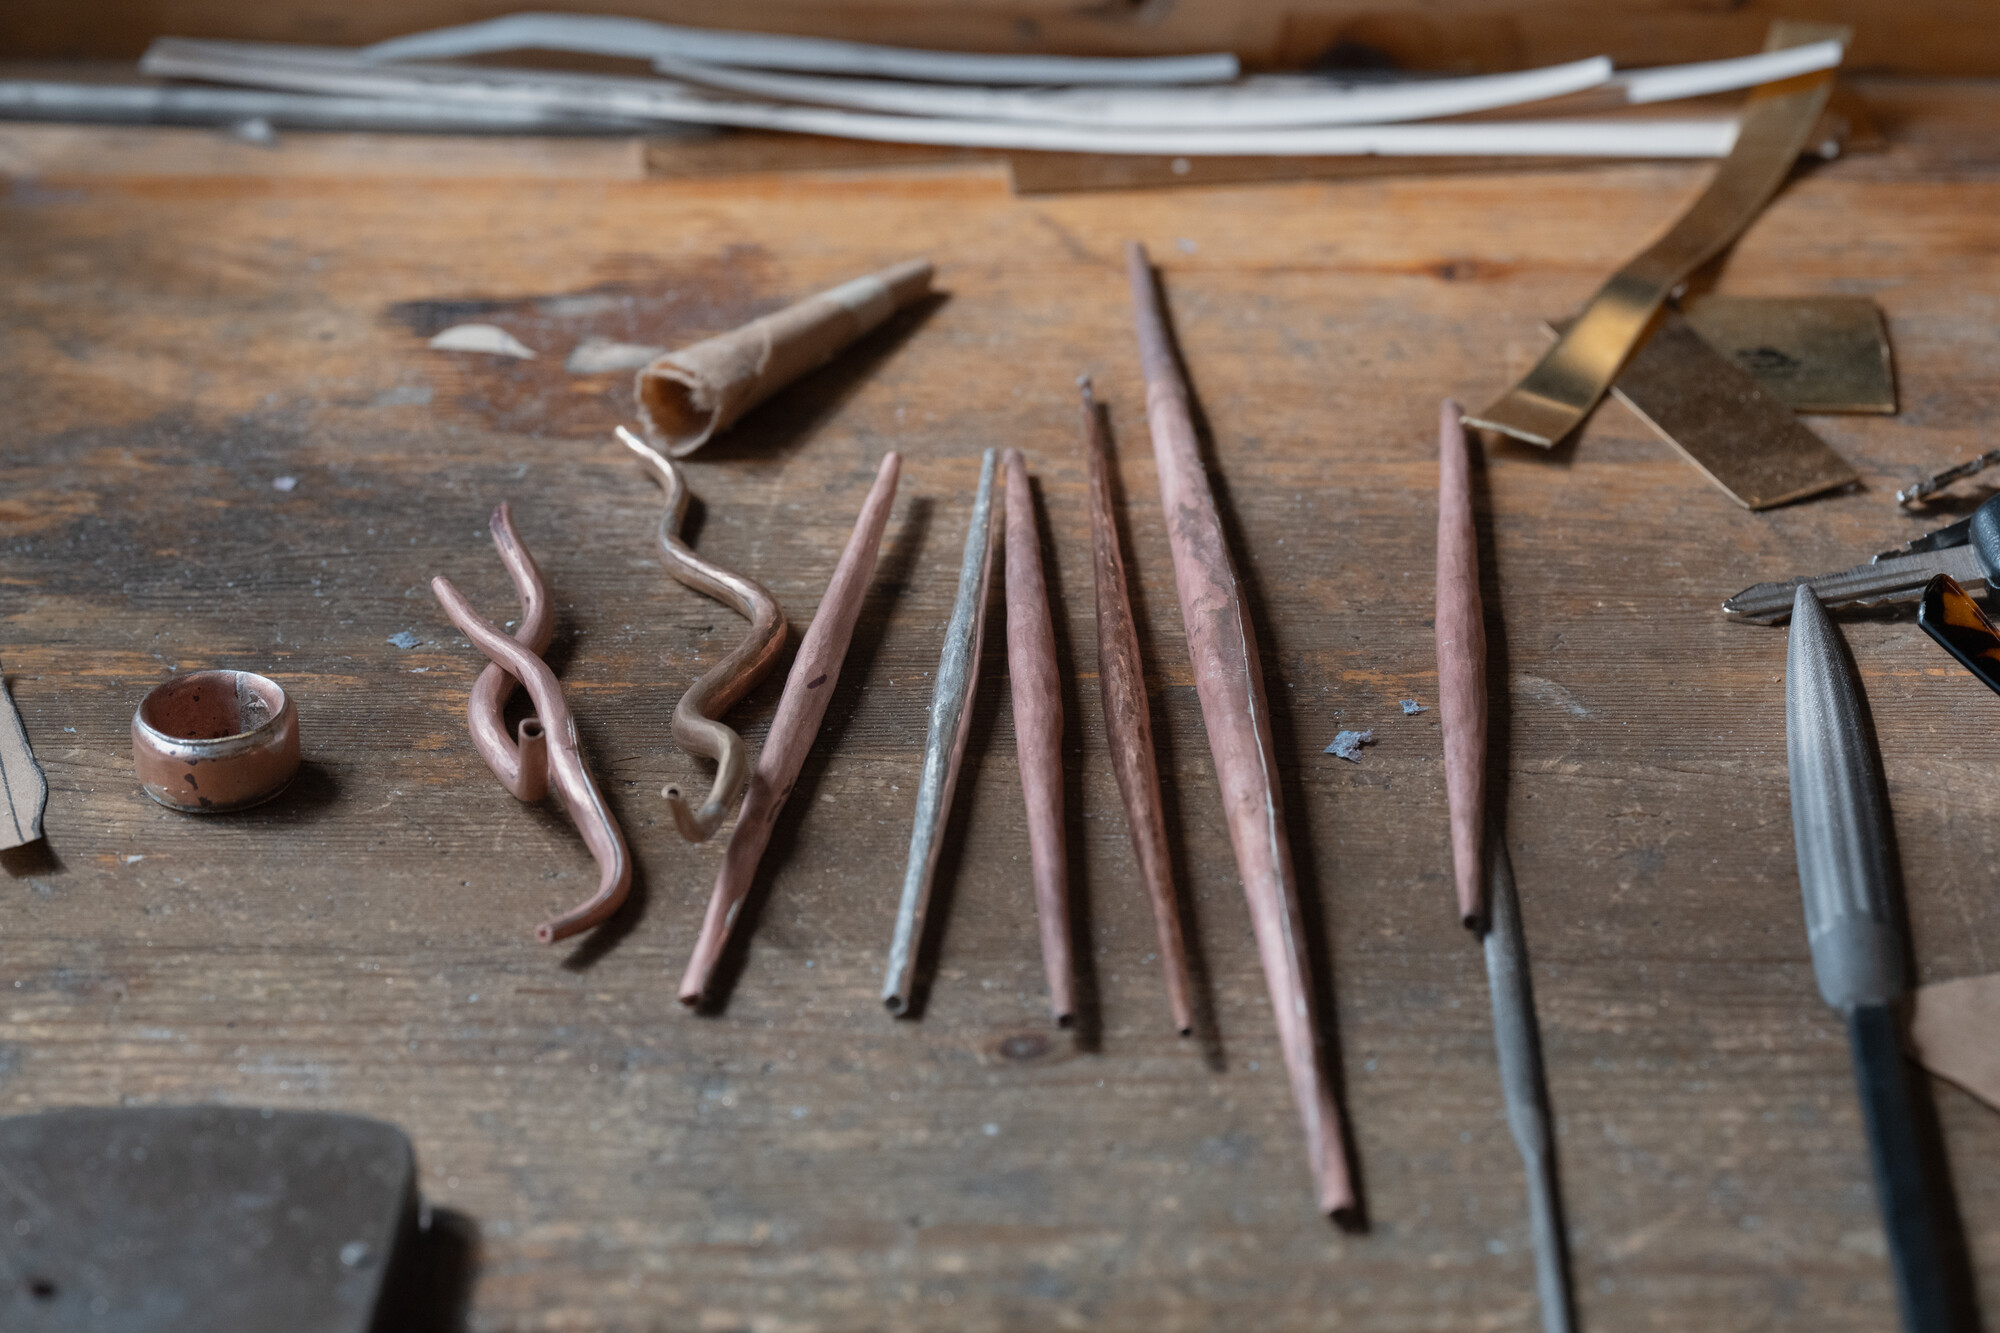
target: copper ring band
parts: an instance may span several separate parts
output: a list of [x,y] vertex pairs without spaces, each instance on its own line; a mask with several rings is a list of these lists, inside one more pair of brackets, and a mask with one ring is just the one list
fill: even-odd
[[296,709],[278,683],[255,673],[230,670],[206,670],[176,676],[152,689],[141,702],[131,722],[135,768],[148,796],[168,808],[191,813],[221,813],[260,804],[284,790],[299,769],[300,751]]

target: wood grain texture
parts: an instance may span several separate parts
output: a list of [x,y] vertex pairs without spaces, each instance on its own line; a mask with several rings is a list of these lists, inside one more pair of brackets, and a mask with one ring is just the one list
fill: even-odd
[[[0,1110],[203,1099],[382,1115],[412,1134],[428,1198],[477,1227],[474,1330],[1449,1330],[1532,1327],[1535,1304],[1522,1183],[1502,1113],[1481,964],[1453,916],[1437,715],[1401,716],[1398,698],[1436,699],[1431,608],[1439,398],[1485,399],[1544,346],[1538,319],[1570,311],[1700,190],[1703,167],[1663,166],[1015,200],[993,166],[656,181],[356,180],[95,175],[78,160],[1,191],[0,662],[51,784],[45,848],[0,853]],[[1886,310],[1905,400],[1899,417],[1816,420],[1865,488],[1758,515],[1739,510],[1613,402],[1558,456],[1494,449],[1481,502],[1494,622],[1496,787],[1523,896],[1585,1328],[1862,1333],[1895,1320],[1844,1037],[1814,992],[1794,875],[1783,754],[1783,633],[1722,622],[1719,599],[1756,580],[1844,565],[1931,526],[1890,503],[1896,485],[1986,447],[1996,407],[2000,89],[1871,84],[1895,146],[1796,179],[1727,262],[1721,292],[1869,294]],[[902,317],[690,459],[703,550],[762,579],[804,625],[887,448],[907,459],[876,577],[822,730],[760,868],[740,972],[718,1017],[690,1017],[674,997],[723,848],[682,845],[655,792],[681,762],[666,729],[674,698],[739,632],[725,609],[661,591],[656,506],[608,429],[629,414],[629,377],[570,378],[561,359],[585,335],[678,346],[915,251],[935,256],[945,300]],[[1151,243],[1206,421],[1233,554],[1254,604],[1294,852],[1325,970],[1372,1232],[1344,1237],[1316,1218],[1182,641],[1118,247],[1131,234]],[[876,998],[971,477],[983,448],[1013,443],[1042,458],[1052,624],[1077,677],[1063,701],[1080,988],[1095,1043],[1048,1032],[999,636],[988,642],[924,1018],[891,1023]],[[1902,617],[1848,621],[1891,784],[1919,981],[2000,971],[1998,703]],[[534,944],[521,926],[582,897],[590,868],[560,814],[521,809],[472,753],[462,718],[481,661],[442,621],[424,581],[449,571],[481,608],[514,600],[484,527],[495,500],[535,498],[518,518],[556,593],[555,662],[641,873],[613,939],[575,954]],[[1075,374],[1090,371],[1118,434],[1130,571],[1165,790],[1214,1039],[1184,1043],[1162,1021],[1155,930],[1133,868],[1096,697],[1086,471],[1073,446]],[[267,669],[299,701],[308,765],[285,801],[223,821],[176,817],[139,793],[123,737],[137,697],[177,665]],[[2000,1117],[1942,1084],[1937,1093],[1989,1314],[2000,1302]],[[426,337],[468,317],[500,324],[543,355],[523,363],[428,351]],[[775,672],[733,715],[760,746],[779,692]],[[1318,753],[1337,729],[1377,728],[1359,766]]]
[[[1986,0],[1746,0],[1721,6],[1704,0],[1334,0],[1242,0],[1229,4],[1167,4],[1146,0],[1080,5],[1068,0],[571,0],[547,0],[540,9],[633,15],[689,25],[801,33],[910,46],[993,51],[1141,54],[1231,49],[1256,66],[1299,67],[1327,57],[1344,63],[1462,72],[1519,68],[1605,54],[1630,65],[1709,59],[1753,51],[1774,17],[1851,23],[1857,32],[1849,63],[1856,68],[1905,74],[1991,75],[2000,72],[2000,35]],[[517,0],[295,0],[261,5],[249,0],[13,0],[0,14],[0,54],[49,58],[135,57],[156,36],[216,37],[347,45],[519,11]]]

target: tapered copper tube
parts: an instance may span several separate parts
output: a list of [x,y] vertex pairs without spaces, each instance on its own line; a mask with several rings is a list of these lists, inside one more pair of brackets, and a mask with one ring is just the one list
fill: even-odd
[[747,638],[685,691],[675,710],[671,728],[677,742],[689,753],[715,760],[718,768],[707,798],[698,810],[690,807],[676,784],[663,790],[681,835],[692,843],[706,841],[723,822],[749,775],[748,751],[739,734],[715,719],[751,690],[771,669],[785,644],[786,620],[776,600],[762,584],[700,558],[678,537],[689,496],[678,466],[622,426],[616,436],[654,470],[665,491],[666,506],[659,530],[659,544],[670,572],[679,582],[726,604],[751,622]]
[[1437,606],[1435,624],[1439,677],[1439,707],[1444,749],[1456,894],[1462,923],[1469,929],[1480,930],[1485,922],[1483,842],[1486,800],[1486,750],[1488,707],[1485,682],[1486,647],[1470,477],[1470,453],[1459,404],[1447,399],[1440,409],[1439,521],[1437,545]]
[[824,717],[868,589],[900,476],[900,454],[885,454],[876,479],[817,610],[806,631],[785,684],[769,734],[750,780],[738,819],[730,837],[696,945],[680,987],[680,1000],[691,1007],[701,1004],[779,816],[790,795]]
[[[537,712],[520,723],[518,748],[508,741],[496,709],[512,688],[496,689],[488,697],[497,701],[491,714],[474,708],[470,721],[475,748],[513,794],[545,793],[552,785],[600,868],[600,886],[588,900],[536,928],[536,938],[547,944],[599,925],[617,910],[629,891],[632,869],[623,835],[591,777],[580,750],[573,721],[557,679],[535,651],[499,630],[474,610],[447,578],[434,577],[431,589],[456,627],[498,668],[526,688]],[[542,609],[541,641],[547,641],[548,592],[540,571],[513,531],[509,505],[501,504],[492,517],[493,536],[521,597],[525,632],[538,606]]]
[[910,1015],[915,992],[917,968],[938,861],[945,844],[954,791],[968,741],[981,660],[994,547],[994,505],[998,450],[984,450],[961,560],[959,579],[951,615],[946,625],[936,675],[914,811],[909,853],[881,992],[886,1011],[897,1017]]
[[1052,1017],[1058,1026],[1068,1027],[1074,1018],[1074,993],[1063,821],[1060,682],[1036,521],[1025,460],[1019,449],[1007,449],[1001,459],[1006,470],[1005,528],[1005,589],[1009,669],[1019,765],[1025,803],[1032,872]]
[[1347,1166],[1340,1113],[1320,1057],[1320,1043],[1312,1007],[1305,940],[1277,783],[1277,767],[1258,652],[1194,434],[1188,392],[1174,357],[1148,256],[1134,241],[1127,248],[1128,274],[1147,389],[1149,425],[1195,682],[1221,787],[1228,827],[1259,947],[1280,1040],[1303,1125],[1320,1207],[1345,1226],[1359,1220]]
[[1114,771],[1125,808],[1139,874],[1153,908],[1169,1006],[1177,1030],[1184,1036],[1193,1033],[1192,988],[1171,870],[1164,813],[1139,644],[1117,532],[1111,495],[1109,444],[1101,412],[1087,379],[1080,381],[1092,527],[1099,672],[1103,711]]

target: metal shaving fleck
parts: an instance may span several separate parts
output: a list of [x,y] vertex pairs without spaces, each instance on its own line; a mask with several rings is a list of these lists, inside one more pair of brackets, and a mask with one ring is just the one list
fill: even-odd
[[1337,733],[1335,740],[1323,751],[1351,762],[1358,763],[1362,746],[1374,743],[1373,730],[1360,731],[1344,730]]

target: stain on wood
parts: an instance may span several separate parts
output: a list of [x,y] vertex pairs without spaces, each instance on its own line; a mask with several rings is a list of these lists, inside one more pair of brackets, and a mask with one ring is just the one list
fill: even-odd
[[473,321],[499,326],[537,354],[533,361],[437,351],[425,355],[441,385],[428,400],[498,430],[533,435],[600,437],[631,414],[632,372],[574,375],[564,364],[578,345],[593,337],[621,343],[673,346],[724,331],[786,304],[757,296],[769,259],[756,245],[735,244],[707,263],[671,270],[641,256],[612,257],[602,267],[619,275],[573,291],[530,296],[421,298],[390,303],[385,318],[424,340],[453,325]]

